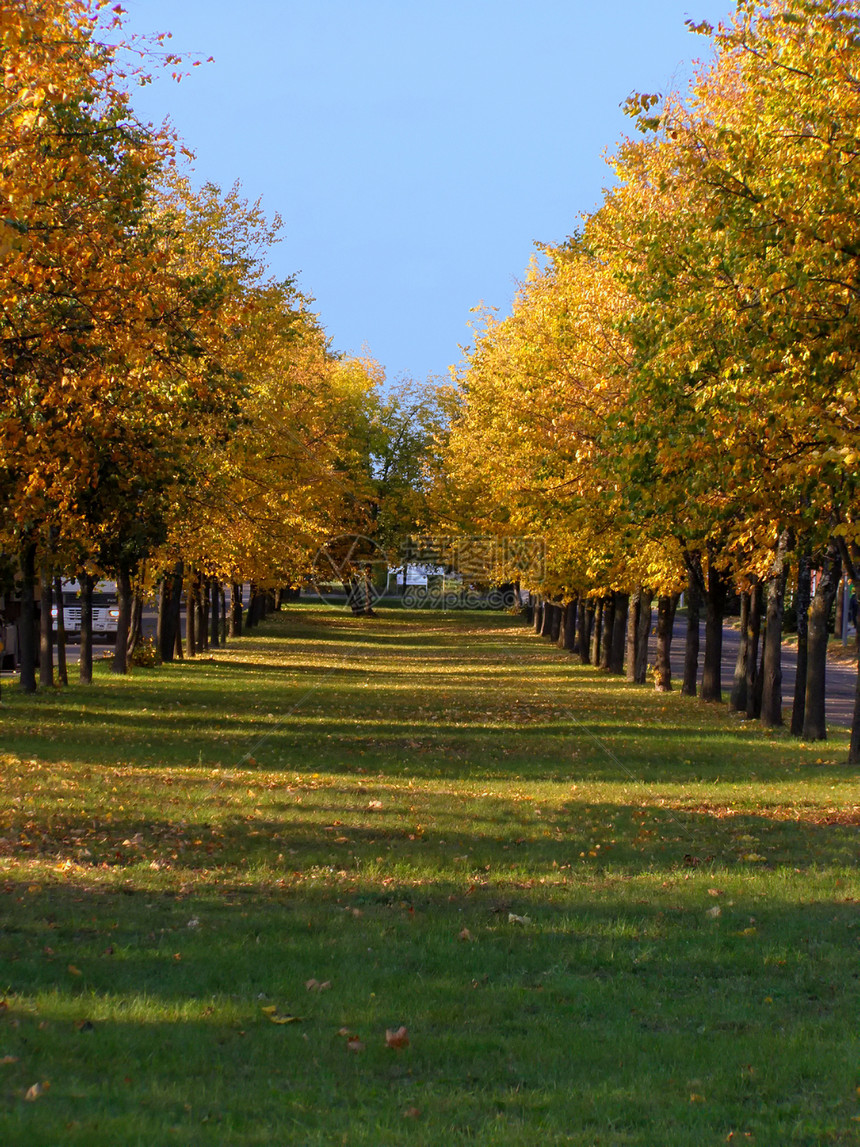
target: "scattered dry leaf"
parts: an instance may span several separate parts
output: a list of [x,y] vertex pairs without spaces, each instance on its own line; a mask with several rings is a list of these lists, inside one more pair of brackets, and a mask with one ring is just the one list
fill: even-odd
[[509,911],[508,918],[508,922],[523,925],[527,925],[531,924],[531,918],[526,915],[521,916]]
[[34,1083],[26,1092],[24,1096],[25,1100],[30,1102],[34,1101],[43,1095],[49,1089],[50,1085],[47,1081]]
[[420,1109],[416,1107],[407,1107],[403,1113],[404,1117],[409,1118],[416,1119],[420,1117],[421,1113]]
[[267,1005],[260,1008],[262,1012],[267,1015],[274,1015],[277,1011],[277,1005]]
[[348,1050],[352,1052],[362,1052],[365,1048],[365,1044],[356,1036],[350,1036],[346,1045]]
[[719,906],[715,906],[707,910],[706,914],[708,917],[715,918],[721,916],[721,909]]
[[5,1065],[14,1063],[18,1062],[18,1057],[11,1055],[4,1055],[0,1060],[0,1065]]
[[304,1017],[289,1015],[284,1015],[276,1012],[268,1015],[269,1020],[276,1024],[282,1025],[303,1022]]
[[471,941],[474,939],[471,933],[468,928],[464,927],[458,934],[458,939],[462,941]]
[[337,1033],[338,1036],[352,1038],[351,1032],[348,1027],[341,1027]]
[[75,965],[71,964],[68,967],[68,972],[75,976],[81,976],[82,972]]
[[391,1048],[400,1049],[409,1046],[409,1039],[408,1030],[405,1026],[401,1026],[397,1029],[387,1029],[385,1037],[386,1046]]

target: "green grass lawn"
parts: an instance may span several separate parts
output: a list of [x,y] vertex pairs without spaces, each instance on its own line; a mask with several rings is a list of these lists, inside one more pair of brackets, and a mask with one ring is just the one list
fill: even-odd
[[[860,792],[842,731],[825,744],[802,744],[676,694],[660,695],[580,666],[507,615],[385,611],[372,621],[299,605],[210,657],[113,679],[102,666],[94,686],[24,696],[4,687],[0,747],[0,1143],[14,1147],[333,1144],[654,1145],[860,1143]],[[386,1046],[386,1030],[408,1029],[408,1046]]]

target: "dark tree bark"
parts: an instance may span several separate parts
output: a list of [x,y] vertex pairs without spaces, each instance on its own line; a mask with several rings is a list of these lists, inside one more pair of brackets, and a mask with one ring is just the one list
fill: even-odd
[[[855,765],[860,763],[860,621],[855,620],[856,639],[855,644],[858,658],[854,705],[848,759],[848,764]],[[841,535],[837,540],[844,565],[851,581],[855,598],[860,601],[860,547],[855,541],[849,545]]]
[[68,678],[66,648],[66,637],[62,580],[58,575],[54,580],[54,600],[58,603],[57,610],[56,633],[58,680],[62,686],[68,686]]
[[552,619],[552,603],[545,600],[543,606],[540,630],[539,635],[543,637],[548,637],[551,631]]
[[723,623],[726,595],[726,580],[724,574],[714,566],[715,554],[712,550],[710,555],[707,582],[705,649],[701,697],[704,701],[718,703],[722,701],[721,673]]
[[685,649],[684,671],[681,690],[683,695],[693,697],[697,695],[698,666],[700,638],[700,610],[705,588],[700,552],[695,551],[684,553],[688,574],[686,601],[687,605],[687,631]]
[[565,609],[562,631],[562,645],[565,650],[571,653],[575,653],[577,648],[577,633],[578,599],[575,598],[566,604]]
[[602,670],[609,671],[612,648],[615,608],[615,599],[614,594],[610,593],[603,602],[601,647],[598,664]]
[[197,655],[198,649],[197,636],[198,614],[198,597],[199,575],[196,571],[191,571],[188,583],[186,598],[186,657],[191,658]]
[[[180,625],[177,624],[175,635],[174,658],[179,661],[184,660],[184,655],[182,634]],[[186,614],[186,626],[187,624],[187,612]]]
[[527,626],[533,626],[534,622],[534,614],[535,610],[534,601],[530,594],[529,600],[524,606],[523,611],[524,619]]
[[139,586],[133,591],[129,631],[127,643],[127,654],[130,664],[142,636],[143,595]]
[[582,665],[591,664],[591,650],[593,642],[593,635],[596,609],[596,605],[593,599],[588,599],[585,607],[582,630],[580,637],[580,658]]
[[[251,582],[249,585],[249,596],[246,613],[245,622],[245,629],[253,628],[257,623],[257,589],[255,583]],[[353,613],[357,612],[354,597],[354,588],[351,582],[347,589],[347,595],[349,603]]]
[[827,547],[820,576],[809,614],[807,681],[803,738],[810,741],[826,739],[825,693],[826,675],[826,654],[828,638],[828,622],[841,575],[841,555],[836,539],[831,539]]
[[41,687],[54,687],[53,639],[53,620],[52,616],[53,596],[52,575],[45,562],[40,568],[40,631],[39,654],[39,679]]
[[540,634],[543,626],[544,604],[541,599],[536,599],[534,606],[533,617],[533,627],[536,634]]
[[729,703],[729,707],[732,711],[746,713],[747,703],[747,686],[749,651],[750,642],[749,637],[750,594],[747,590],[740,593],[740,610],[739,643]]
[[93,593],[95,578],[91,573],[81,572],[78,577],[81,594],[81,617],[79,679],[81,684],[91,684],[93,673],[93,632],[92,625]]
[[36,574],[36,543],[30,543],[22,550],[20,561],[22,575],[19,625],[20,689],[27,693],[34,693],[36,689],[36,671],[37,655],[35,597],[34,593]]
[[755,719],[759,717],[761,709],[761,674],[759,670],[759,648],[761,631],[763,600],[763,588],[759,582],[755,582],[750,591],[748,628],[746,713],[748,718]]
[[221,590],[220,584],[217,579],[213,578],[211,582],[210,601],[211,599],[211,615],[210,642],[213,648],[217,648],[220,643],[220,612]]
[[635,683],[645,684],[647,679],[648,665],[648,647],[651,628],[652,600],[653,596],[651,590],[643,587],[640,594],[639,613],[636,642],[637,642],[636,655]]
[[780,535],[774,560],[770,570],[767,584],[765,641],[763,655],[761,722],[765,728],[774,728],[783,725],[782,704],[782,670],[781,659],[784,601],[788,569],[787,556],[791,540],[789,531],[783,530]]
[[674,622],[678,599],[678,595],[661,595],[658,599],[656,672],[655,689],[660,692],[667,692],[671,690],[671,650]]
[[811,602],[811,564],[808,554],[801,553],[798,560],[797,586],[795,596],[795,607],[797,631],[797,665],[791,723],[791,733],[796,736],[802,736],[804,722],[808,656],[808,636],[809,610]]
[[557,645],[561,629],[562,617],[562,606],[558,603],[553,603],[551,607],[551,614],[549,632],[549,640]]
[[582,661],[582,651],[587,642],[585,638],[586,624],[586,616],[587,604],[585,596],[580,594],[577,601],[576,631],[575,640],[575,651]]
[[181,600],[184,564],[180,561],[176,563],[172,573],[163,575],[160,594],[157,629],[157,646],[161,662],[171,662],[174,658],[177,642],[177,634],[180,630],[181,620]]
[[210,632],[209,626],[211,607],[211,583],[209,578],[201,576],[199,598],[201,613],[198,626],[198,644],[203,652],[209,651]]
[[613,594],[614,604],[613,624],[608,668],[612,672],[618,674],[624,674],[624,663],[626,636],[630,597],[627,593],[618,592]]
[[243,610],[242,601],[242,584],[235,582],[231,582],[231,602],[229,636],[232,637],[239,637],[242,633]]
[[227,619],[227,613],[226,586],[222,581],[219,585],[220,613],[220,640],[222,646],[226,645],[228,624]]
[[599,666],[601,654],[604,604],[603,599],[599,599],[594,603],[594,607],[590,643],[590,656],[591,662],[595,667]]
[[637,637],[641,603],[641,594],[642,588],[640,584],[631,596],[628,612],[626,634],[625,670],[627,683],[636,683],[636,667]]
[[132,601],[132,585],[130,568],[125,564],[119,567],[117,579],[118,609],[116,643],[112,669],[115,674],[123,675],[128,673],[128,642],[131,619]]

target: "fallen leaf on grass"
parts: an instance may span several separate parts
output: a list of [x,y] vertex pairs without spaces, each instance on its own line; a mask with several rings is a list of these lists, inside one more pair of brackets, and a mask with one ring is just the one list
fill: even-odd
[[46,1081],[34,1083],[25,1093],[24,1099],[29,1102],[34,1101],[43,1095],[50,1088],[50,1083]]
[[690,1103],[701,1103],[705,1102],[705,1098],[703,1095],[696,1093],[690,1093]]
[[348,1051],[355,1052],[361,1052],[365,1049],[365,1045],[357,1036],[351,1036],[348,1040],[346,1046]]
[[71,964],[68,967],[68,972],[75,976],[81,976],[82,972],[75,965]]
[[710,888],[707,890],[709,895],[714,896],[720,896],[724,894],[723,890],[715,888]]
[[420,1109],[416,1107],[409,1107],[404,1110],[403,1115],[406,1118],[416,1119],[420,1117],[421,1113]]
[[522,916],[511,912],[508,913],[508,922],[523,925],[528,925],[532,922],[530,917],[526,915]]
[[324,991],[330,989],[331,985],[330,981],[319,982],[314,977],[305,982],[306,991]]
[[372,800],[368,803],[367,808],[369,810],[381,810],[383,807],[382,801],[378,800]]
[[404,1026],[402,1026],[397,1029],[387,1029],[385,1038],[386,1046],[392,1048],[401,1049],[409,1045],[408,1029]]
[[270,1021],[276,1024],[282,1025],[303,1022],[304,1017],[291,1015],[283,1015],[276,1013],[268,1016]]
[[742,855],[741,859],[746,862],[757,863],[764,862],[767,858],[754,852],[746,854]]
[[12,1064],[18,1062],[18,1057],[11,1055],[4,1055],[0,1060],[0,1065]]
[[95,1027],[91,1021],[87,1020],[81,1020],[76,1023],[76,1028],[79,1032],[86,1033],[94,1031]]
[[718,918],[721,914],[721,909],[719,906],[715,906],[707,910],[706,915],[711,918]]
[[458,934],[458,939],[462,941],[473,941],[474,938],[468,928],[464,927]]

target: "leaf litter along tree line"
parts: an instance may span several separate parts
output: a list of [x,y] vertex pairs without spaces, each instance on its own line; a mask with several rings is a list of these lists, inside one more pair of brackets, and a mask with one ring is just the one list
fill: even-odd
[[[538,571],[503,560],[485,571],[487,580],[519,582],[539,598],[538,618],[587,658],[602,645],[604,662],[638,680],[647,673],[646,619],[658,599],[658,688],[670,687],[668,649],[679,591],[686,589],[689,620],[683,689],[695,692],[699,610],[706,608],[703,698],[718,700],[722,614],[730,585],[740,596],[741,643],[731,705],[773,727],[782,722],[780,648],[786,588],[793,586],[798,628],[798,681],[791,730],[810,739],[823,738],[826,631],[843,569],[857,591],[860,532],[857,509],[858,279],[856,138],[860,109],[860,21],[853,4],[832,1],[742,2],[725,26],[690,25],[711,42],[713,63],[699,67],[687,97],[636,95],[627,104],[640,136],[624,141],[612,160],[616,184],[576,233],[531,266],[508,318],[485,317],[452,387],[406,385],[386,397],[378,364],[336,355],[296,283],[270,279],[264,259],[281,226],[234,190],[195,189],[177,168],[178,140],[135,121],[120,17],[84,0],[17,1],[0,14],[6,84],[0,101],[3,397],[0,411],[6,588],[21,587],[22,686],[36,689],[33,588],[38,579],[46,603],[56,570],[80,570],[85,594],[99,573],[117,577],[121,617],[114,670],[126,672],[134,595],[160,585],[164,618],[161,658],[171,659],[180,587],[189,597],[188,652],[196,651],[208,592],[212,624],[229,612],[222,587],[250,580],[256,589],[301,583],[320,548],[345,535],[367,537],[373,554],[395,557],[407,536],[429,527],[506,539],[539,535],[549,556]],[[850,760],[860,760],[860,699],[852,728]],[[42,657],[40,679],[52,681],[50,657]],[[85,641],[82,679],[92,672]]]

